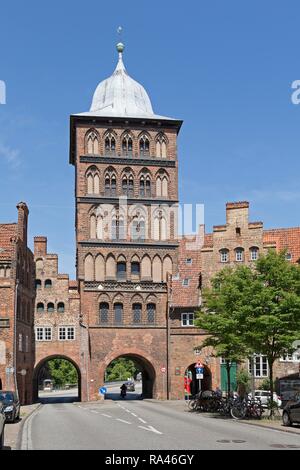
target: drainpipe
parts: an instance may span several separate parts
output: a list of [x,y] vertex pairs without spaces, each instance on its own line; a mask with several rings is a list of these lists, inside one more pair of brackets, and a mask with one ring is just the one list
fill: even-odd
[[16,283],[15,287],[16,287],[15,293],[14,312],[14,340],[13,344],[14,348],[13,353],[13,366],[14,370],[13,374],[14,378],[15,390],[17,394],[18,397],[19,395],[18,391],[17,376],[17,314],[18,298],[18,294],[19,282],[17,279]]

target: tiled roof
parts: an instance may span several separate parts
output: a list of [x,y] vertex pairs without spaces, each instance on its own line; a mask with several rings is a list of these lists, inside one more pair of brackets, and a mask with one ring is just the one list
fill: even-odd
[[286,249],[292,256],[292,262],[299,262],[300,258],[300,227],[296,227],[294,228],[285,228],[266,230],[263,233],[263,242],[267,244],[274,244],[279,252]]
[[16,223],[13,223],[9,224],[0,224],[0,259],[6,260],[11,258],[13,254],[13,245],[11,241],[11,239],[17,235],[17,225]]

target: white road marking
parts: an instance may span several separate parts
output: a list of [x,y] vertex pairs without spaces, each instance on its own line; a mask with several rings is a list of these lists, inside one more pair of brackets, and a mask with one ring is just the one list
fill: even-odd
[[98,414],[99,412],[94,410],[90,410],[91,413]]
[[138,418],[138,421],[139,419],[142,423],[147,424],[147,422],[141,418]]
[[132,423],[119,418],[118,418],[115,420],[122,422],[126,424],[132,424]]
[[110,418],[113,416],[103,413],[101,413],[101,415],[106,417]]
[[137,415],[133,413],[132,414],[131,412],[132,416],[137,417]]
[[142,426],[138,426],[138,427],[148,431],[156,433],[156,434],[160,434],[160,435],[163,433],[157,430],[152,426],[149,425],[148,427]]

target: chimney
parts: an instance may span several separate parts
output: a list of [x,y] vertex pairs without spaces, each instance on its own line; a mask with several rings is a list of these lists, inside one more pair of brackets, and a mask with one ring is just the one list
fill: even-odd
[[46,256],[47,252],[47,237],[41,236],[37,236],[35,237],[34,238],[34,255],[35,257],[40,256]]
[[22,240],[27,247],[27,235],[28,217],[29,211],[27,206],[25,202],[21,202],[16,206],[18,210],[18,223],[17,234],[18,238]]

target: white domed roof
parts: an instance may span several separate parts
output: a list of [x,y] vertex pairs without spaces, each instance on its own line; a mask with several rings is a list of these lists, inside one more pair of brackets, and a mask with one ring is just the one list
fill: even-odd
[[143,87],[129,76],[125,68],[122,58],[122,53],[119,51],[119,60],[116,68],[114,72],[110,77],[103,81],[98,85],[94,94],[90,111],[98,113],[98,112],[111,113],[117,116],[146,116],[154,114],[149,96]]
[[160,116],[154,114],[150,99],[144,87],[129,76],[125,68],[122,57],[122,53],[124,49],[124,45],[120,43],[116,46],[119,53],[119,60],[115,70],[111,76],[103,81],[101,81],[95,90],[90,111],[85,113],[80,113],[80,115],[93,116],[116,117],[124,117],[162,119],[172,119]]

